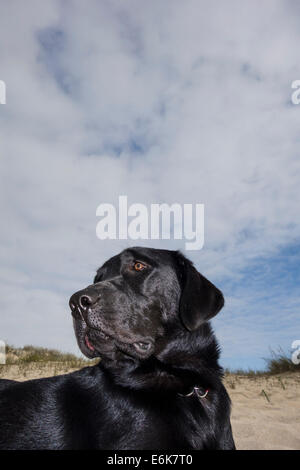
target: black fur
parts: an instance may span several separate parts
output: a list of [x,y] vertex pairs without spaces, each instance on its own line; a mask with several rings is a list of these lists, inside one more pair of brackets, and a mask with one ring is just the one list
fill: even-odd
[[[112,258],[99,269],[92,285],[72,296],[70,302],[78,344],[83,353],[89,357],[102,357],[98,365],[84,368],[74,373],[48,378],[19,382],[0,380],[0,449],[182,449],[234,449],[230,420],[230,401],[222,382],[222,370],[218,363],[219,349],[208,320],[223,307],[223,294],[198,272],[180,252],[142,248],[131,248]],[[201,394],[208,390],[206,398],[198,398],[194,392],[191,396],[184,396],[193,391],[198,386]]]

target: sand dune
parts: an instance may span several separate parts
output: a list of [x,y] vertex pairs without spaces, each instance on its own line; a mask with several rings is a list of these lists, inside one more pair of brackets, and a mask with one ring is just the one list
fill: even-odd
[[253,378],[233,375],[226,377],[225,384],[232,400],[232,424],[235,441],[238,449],[254,449],[261,450],[280,449],[285,450],[300,449],[300,373],[288,373],[274,376],[254,377]]
[[[237,449],[251,449],[260,450],[283,449],[283,450],[300,449],[300,372],[298,373],[288,373],[274,376],[250,377],[239,375],[228,375],[225,379],[225,384],[232,401],[232,427]],[[77,370],[66,363],[30,363],[25,365],[10,365],[0,366],[0,377],[23,381],[34,378],[45,377]]]

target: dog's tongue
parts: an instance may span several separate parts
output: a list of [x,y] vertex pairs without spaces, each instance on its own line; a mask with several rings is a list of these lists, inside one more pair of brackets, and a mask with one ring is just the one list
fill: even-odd
[[89,341],[87,336],[86,334],[85,339],[86,343],[88,347],[91,351],[94,351],[94,348]]

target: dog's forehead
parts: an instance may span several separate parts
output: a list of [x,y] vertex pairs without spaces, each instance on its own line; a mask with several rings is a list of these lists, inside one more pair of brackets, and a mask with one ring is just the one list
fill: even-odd
[[99,274],[108,275],[115,275],[119,273],[120,272],[121,262],[120,254],[110,258],[110,259],[105,262],[102,266],[98,268],[97,272],[98,276]]
[[133,259],[142,260],[150,262],[155,262],[160,264],[163,263],[170,263],[172,260],[172,252],[168,250],[156,249],[152,248],[140,247],[134,247],[124,250],[120,255],[123,260],[127,261],[129,259]]
[[156,249],[152,248],[137,247],[133,247],[125,250],[106,261],[97,271],[98,274],[102,273],[109,275],[115,275],[119,273],[121,269],[122,265],[134,260],[143,261],[158,265],[173,266],[173,252],[169,250]]

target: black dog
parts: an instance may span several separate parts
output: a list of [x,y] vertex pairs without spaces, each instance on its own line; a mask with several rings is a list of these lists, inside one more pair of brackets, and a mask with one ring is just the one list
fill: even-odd
[[0,381],[0,449],[234,449],[230,420],[230,400],[221,381],[222,370],[218,363],[219,350],[208,320],[219,312],[224,302],[222,293],[196,270],[192,264],[180,252],[142,248],[131,248],[112,258],[99,269],[92,285],[72,296],[70,302],[77,341],[82,352],[90,358],[101,357],[99,365],[84,368],[74,373],[20,383],[6,380]]

